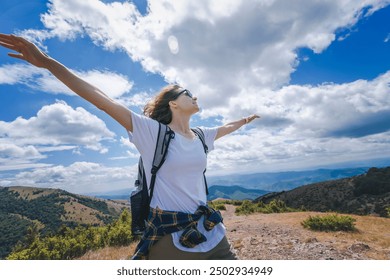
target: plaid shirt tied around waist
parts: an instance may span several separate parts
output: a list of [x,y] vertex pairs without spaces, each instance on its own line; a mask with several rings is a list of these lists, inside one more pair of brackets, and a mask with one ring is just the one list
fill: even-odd
[[203,216],[205,216],[204,222],[204,226],[207,231],[213,230],[214,226],[223,221],[222,217],[220,212],[204,205],[198,207],[198,208],[194,214],[188,213],[170,211],[166,211],[159,209],[150,208],[147,227],[138,245],[132,258],[134,260],[147,258],[150,248],[165,235],[184,230],[179,241],[185,247],[192,248],[201,243],[207,240],[207,239],[202,233],[198,231],[197,226],[199,219]]

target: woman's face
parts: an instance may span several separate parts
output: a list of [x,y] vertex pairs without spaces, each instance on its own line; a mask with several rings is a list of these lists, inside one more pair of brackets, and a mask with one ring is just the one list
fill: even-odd
[[179,96],[174,100],[174,103],[176,103],[176,109],[178,109],[182,111],[187,113],[194,114],[198,112],[199,108],[197,102],[197,97],[193,96],[189,91],[184,89],[180,89],[178,92]]

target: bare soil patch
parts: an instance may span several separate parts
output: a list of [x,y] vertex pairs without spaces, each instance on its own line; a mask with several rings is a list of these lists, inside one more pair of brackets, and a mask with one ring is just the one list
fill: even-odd
[[264,214],[258,213],[246,216],[236,216],[234,213],[235,207],[231,205],[226,205],[227,210],[222,212],[227,230],[227,234],[228,238],[240,259],[251,259],[286,260],[290,259],[303,260],[346,259],[362,260],[363,259],[373,259],[377,260],[386,259],[390,259],[390,219],[370,216],[365,216],[349,215],[356,219],[357,232],[316,232],[305,229],[300,223],[310,216],[319,215],[325,215],[328,213],[308,212],[278,213],[276,214]]

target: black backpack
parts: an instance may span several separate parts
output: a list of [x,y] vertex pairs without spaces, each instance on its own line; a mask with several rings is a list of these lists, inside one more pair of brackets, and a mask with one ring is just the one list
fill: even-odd
[[[130,203],[132,219],[132,235],[142,235],[146,227],[146,222],[149,214],[150,204],[153,194],[156,175],[158,171],[164,163],[168,150],[171,139],[175,138],[175,133],[166,125],[159,123],[159,129],[151,173],[152,174],[149,189],[147,185],[144,167],[143,166],[142,157],[139,158],[138,171],[138,176],[135,182],[136,190],[131,193],[130,198]],[[205,142],[204,132],[198,127],[191,130],[198,136],[202,143],[206,154],[208,153],[208,148]],[[206,190],[206,194],[208,194],[208,189],[205,175],[206,169],[204,171],[204,177]]]

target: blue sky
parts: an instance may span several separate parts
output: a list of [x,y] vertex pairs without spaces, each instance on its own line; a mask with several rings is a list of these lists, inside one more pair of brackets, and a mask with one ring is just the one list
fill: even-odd
[[[216,150],[209,154],[208,174],[215,175],[340,167],[390,165],[390,1],[373,0],[317,1],[238,1],[167,1],[120,1],[76,0],[60,1],[0,0],[0,33],[15,33],[31,39],[50,55],[136,112],[141,112],[144,104],[166,83],[178,83],[190,89],[198,98],[202,111],[193,118],[192,125],[214,126],[255,113],[263,116],[260,120],[216,142]],[[7,56],[8,50],[0,48],[0,186],[23,185],[60,188],[79,193],[106,191],[131,187],[135,176],[138,153],[128,140],[126,131],[106,115],[66,89],[47,72]]]

